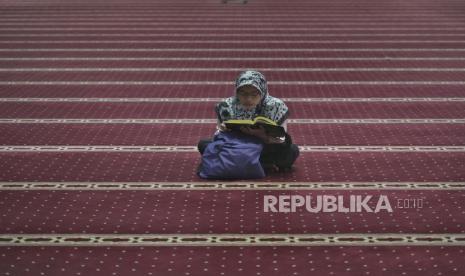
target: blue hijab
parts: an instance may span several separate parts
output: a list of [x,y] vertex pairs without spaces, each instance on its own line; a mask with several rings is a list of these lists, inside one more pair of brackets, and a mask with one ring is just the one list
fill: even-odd
[[[289,112],[288,108],[282,100],[271,96],[268,93],[267,83],[264,75],[257,71],[248,70],[241,73],[236,80],[235,85],[235,95],[224,100],[216,105],[216,113],[219,121],[221,122],[233,119],[252,119],[258,116],[263,116],[268,118],[280,125],[287,119]],[[250,110],[245,109],[241,104],[237,96],[237,90],[246,85],[250,85],[256,88],[260,92],[261,100],[259,104],[254,108]]]

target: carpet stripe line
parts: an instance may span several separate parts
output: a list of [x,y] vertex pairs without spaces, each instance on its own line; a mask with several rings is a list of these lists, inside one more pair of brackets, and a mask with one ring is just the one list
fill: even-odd
[[[109,68],[101,67],[68,67],[58,68],[37,67],[33,68],[0,68],[0,72],[209,72],[213,71],[222,72],[241,71],[245,68],[207,67],[147,67],[143,68],[129,67],[121,68],[113,67]],[[338,68],[319,68],[315,67],[301,68],[255,68],[256,70],[268,72],[465,72],[465,68],[457,68],[411,67],[397,68],[399,67],[352,67],[348,68],[344,67]]]
[[[198,18],[186,18],[182,17],[166,19],[162,18],[159,21],[157,17],[147,17],[141,16],[134,18],[135,21],[160,22],[185,22],[198,21],[203,22],[206,21]],[[324,21],[325,22],[333,22],[337,23],[342,21],[340,20],[336,20],[326,17],[318,18],[308,17],[292,17],[294,18],[285,17],[277,22],[298,22],[307,23]],[[6,22],[17,21],[21,22],[36,21],[49,21],[54,22],[59,19],[53,19],[41,17],[34,18],[21,16],[21,18],[17,19],[12,18],[14,15],[7,15],[8,17],[1,18],[0,22]],[[364,14],[356,18],[348,18],[347,23],[354,22],[390,23],[393,21],[388,18],[384,18],[377,17],[378,21],[374,22],[370,19],[362,18],[368,15]],[[245,18],[243,22],[250,23],[267,23],[265,22],[272,23],[277,21],[270,20],[266,18]],[[90,21],[84,19],[86,16],[77,15],[65,18],[67,19],[60,22]],[[398,23],[431,23],[430,20],[412,18],[416,21],[408,20]],[[454,23],[458,22],[445,18],[437,18],[436,22],[447,22]],[[221,17],[224,19],[220,22],[231,21],[236,22],[238,18],[233,18]],[[92,21],[102,21],[113,22],[113,20],[109,21],[104,18],[92,18]],[[115,21],[128,21],[123,16]],[[211,18],[208,22],[213,21],[218,22]],[[80,20],[76,20],[76,18],[80,18],[84,18]],[[57,14],[51,14],[52,16]],[[104,13],[103,16],[107,16]]]
[[236,27],[230,28],[222,27],[218,28],[212,27],[199,28],[193,27],[159,27],[161,28],[153,27],[104,27],[106,28],[98,27],[53,27],[49,28],[41,27],[33,28],[35,27],[24,28],[20,27],[16,28],[9,27],[5,28],[0,27],[0,31],[244,31],[242,30],[259,32],[270,31],[274,32],[277,31],[464,31],[465,27],[449,27],[435,28],[419,27],[415,28],[411,27],[376,27],[371,28],[355,27],[351,28],[345,27],[323,28],[325,27],[295,27],[293,28],[289,27],[285,28],[263,27],[259,28],[241,27]]
[[41,18],[34,20],[7,18],[1,18],[0,25],[16,27],[27,26],[45,26],[49,25],[70,26],[90,26],[94,25],[103,26],[137,26],[141,25],[158,26],[162,25],[173,26],[194,26],[207,27],[214,23],[220,26],[245,26],[258,23],[265,26],[294,26],[299,27],[307,25],[310,26],[365,26],[384,27],[399,26],[403,28],[414,27],[432,26],[459,27],[464,25],[453,21],[437,21],[433,24],[427,21],[411,22],[402,22],[395,24],[388,22],[373,22],[367,19],[363,20],[350,21],[332,20],[304,21],[292,20],[272,22],[257,22],[253,21],[245,22],[239,22],[229,19],[225,19],[220,22],[214,20],[194,21],[185,20],[171,21],[148,20],[141,18],[124,19],[116,18],[114,20],[102,19],[88,19],[84,18],[71,22],[57,19],[52,20]]
[[[320,25],[335,24],[345,25],[352,24],[368,25],[381,24],[396,24],[389,20],[385,21],[378,20],[374,23],[371,19],[355,18],[346,21],[336,20],[329,18],[323,18],[315,19],[307,18],[303,19],[293,18],[286,18],[285,20],[275,21],[256,20],[252,18],[248,18],[244,21],[238,23],[236,19],[223,18],[221,22],[214,20],[189,19],[177,18],[175,20],[169,19],[171,20],[157,20],[157,18],[143,18],[145,17],[126,19],[123,17],[110,20],[103,18],[97,18],[87,19],[83,17],[77,20],[72,20],[68,19],[64,20],[44,18],[40,17],[35,19],[25,18],[16,19],[11,17],[0,18],[0,23],[15,24],[30,22],[47,22],[60,24],[73,22],[80,23],[105,23],[122,22],[124,23],[139,22],[134,24],[150,23],[171,25],[172,24],[183,24],[192,23],[198,25],[204,24],[208,26],[205,22],[212,23],[245,25],[257,23],[264,24],[270,24],[274,25],[279,24],[316,24]],[[422,20],[398,22],[397,24],[404,24],[413,25],[417,24],[422,25],[436,25],[461,24],[454,21],[446,20],[436,20],[434,24],[427,20]]]
[[[109,6],[93,6],[94,9],[88,8],[84,9],[78,6],[61,6],[61,9],[51,7],[48,9],[32,9],[31,6],[24,6],[24,10],[22,9],[20,14],[9,14],[9,16],[30,15],[40,15],[42,16],[51,14],[56,16],[63,15],[86,15],[90,16],[96,13],[101,13],[103,9],[109,12],[104,15],[132,15],[136,16],[143,15],[158,15],[162,17],[168,17],[174,13],[183,12],[182,15],[208,16],[223,15],[231,15],[229,11],[217,10],[219,6],[209,5],[181,5],[173,4],[173,8],[169,8],[165,5],[155,6],[156,5],[146,6],[131,7],[130,13],[121,13],[129,7],[117,8]],[[281,6],[271,5],[267,7],[266,11],[274,15],[282,15],[283,13],[275,13],[276,9],[288,12],[294,12],[297,14],[306,14],[315,10],[315,15],[331,15],[349,17],[356,15],[369,15],[361,13],[355,13],[361,11],[355,7],[347,6],[342,6],[333,13],[321,14],[322,10],[327,11],[323,6],[303,5],[297,5],[303,3],[297,3],[293,2],[290,6]],[[419,13],[418,15],[423,16],[438,15],[431,13],[431,8],[444,8],[444,6],[436,5],[426,5],[420,8],[413,6],[407,6],[391,7],[390,12],[395,13],[394,16],[406,16],[413,12]],[[250,3],[245,7],[252,8],[263,8],[254,3]],[[386,5],[373,5],[372,7],[379,9],[385,9]],[[460,7],[459,2],[447,2],[456,5],[450,6],[456,8]],[[194,7],[201,7],[201,10],[190,10]],[[450,10],[456,16],[456,10]],[[166,4],[166,2],[158,2],[158,4]],[[367,4],[362,2],[355,2],[358,4]],[[228,1],[235,2],[233,0]]]
[[[153,102],[160,103],[167,102],[179,102],[183,103],[196,102],[218,102],[224,99],[222,98],[87,98],[89,97],[81,98],[29,98],[0,98],[0,102],[71,102],[76,103],[99,102],[105,102],[114,103],[127,102],[131,103],[138,102]],[[280,98],[286,102],[341,102],[418,102],[465,102],[465,97],[443,98],[439,97],[435,98],[410,97],[404,98],[397,97],[395,98]]]
[[101,190],[105,191],[112,190],[128,190],[133,191],[141,190],[145,191],[156,190],[214,190],[241,190],[311,190],[414,190],[465,190],[465,182],[233,182],[235,181],[227,182],[210,181],[206,182],[0,182],[0,191],[15,190],[15,191],[34,190],[74,190],[78,191],[85,190]]
[[32,57],[28,58],[18,57],[14,58],[0,57],[0,61],[246,61],[304,61],[302,60],[309,61],[384,61],[388,62],[393,61],[461,61],[465,60],[465,57],[388,57],[390,58],[382,57],[246,57],[242,58],[230,57]]
[[320,34],[270,34],[265,33],[251,34],[239,34],[235,33],[225,34],[221,33],[191,34],[188,33],[184,34],[163,33],[157,34],[152,33],[148,34],[123,34],[119,33],[115,34],[111,33],[102,33],[96,34],[92,33],[84,34],[80,33],[76,34],[71,34],[67,33],[65,34],[0,34],[0,37],[72,37],[128,37],[155,37],[159,38],[160,36],[167,37],[194,37],[198,38],[203,37],[254,37],[270,37],[274,38],[279,37],[330,37],[455,37],[453,38],[461,37],[465,37],[463,34],[436,34],[432,33],[420,34],[403,34],[399,33],[393,34],[331,34],[326,33]]
[[[196,17],[188,17],[193,15],[191,14],[177,14],[167,15],[166,13],[157,15],[153,14],[89,14],[70,14],[66,15],[62,14],[49,14],[36,16],[38,15],[34,13],[26,15],[11,15],[3,14],[1,19],[12,20],[44,20],[45,16],[47,21],[51,19],[60,20],[64,19],[69,20],[93,20],[98,15],[99,19],[105,19],[109,20],[114,19],[123,20],[142,19],[153,20],[155,16],[158,19],[172,20],[174,18],[182,18],[186,21],[198,22],[200,17],[205,18],[205,21],[210,22],[232,21],[237,20],[237,18],[231,17],[227,17],[227,15],[211,14],[203,14]],[[315,19],[323,19],[329,22],[336,20],[339,21],[349,20],[353,18],[354,14],[341,15],[329,14],[325,15],[321,14],[313,14],[305,13],[301,15],[299,14],[293,14],[293,19],[296,20],[301,19],[305,24],[310,16]],[[407,20],[413,18],[434,21],[435,18],[431,15],[423,14],[405,14],[394,17],[370,16],[364,16],[364,14],[356,14],[357,19],[364,19],[368,21],[376,21],[381,19],[402,20]],[[279,16],[280,15],[267,14],[272,17],[278,22],[289,20],[289,17]],[[463,14],[450,15],[449,13],[447,20],[454,19],[459,20],[463,18]],[[260,20],[253,20],[247,19],[246,22],[252,22],[249,24],[260,24]]]
[[[80,43],[90,43],[94,44],[99,43],[129,43],[133,44],[144,43],[187,43],[192,44],[213,43],[244,44],[244,41],[232,40],[42,40],[38,41],[30,40],[5,40],[0,42],[0,44],[13,44],[17,43],[30,44],[73,43],[73,44]],[[434,43],[465,43],[465,40],[294,40],[290,41],[274,40],[248,40],[247,43],[282,44],[286,44],[290,42],[295,43],[306,43],[310,44],[327,43],[358,44],[357,43]]]
[[[66,146],[56,145],[31,146],[27,145],[0,145],[0,153],[5,152],[196,152],[198,151],[196,146],[172,146],[168,145],[164,146],[157,145],[149,146],[140,146],[96,145],[89,146],[81,145],[70,145]],[[311,146],[301,145],[299,148],[301,152],[448,152],[465,152],[465,146]]]
[[[210,9],[210,13],[197,13],[193,12],[185,14],[180,12],[184,12],[187,8],[180,10],[163,10],[163,13],[155,13],[159,11],[150,13],[142,9],[123,14],[121,9],[116,11],[103,14],[97,14],[103,18],[110,18],[117,17],[121,19],[140,18],[154,19],[158,21],[157,19],[178,20],[181,18],[187,20],[199,21],[197,17],[201,16],[211,20],[215,19],[221,21],[220,19],[232,20],[236,17],[230,17],[231,13],[216,12],[218,10]],[[96,12],[88,10],[71,11],[69,10],[50,10],[46,13],[41,10],[24,10],[19,14],[5,14],[4,19],[8,20],[37,19],[59,19],[63,18],[68,19],[86,19],[96,15]],[[310,9],[306,12],[301,12],[307,9],[298,9],[294,5],[294,9],[286,10],[289,12],[296,13],[292,19],[297,19],[308,20],[311,14],[311,18],[334,19],[344,19],[349,20],[360,19],[388,19],[384,14],[377,14],[378,16],[357,13],[353,13],[359,10],[337,10],[333,13],[327,14],[321,13],[321,9],[318,10]],[[429,6],[430,9],[421,10],[421,13],[416,13],[412,14],[411,12],[417,12],[417,10],[409,9],[404,9],[402,13],[397,13],[389,18],[398,19],[406,19],[416,17],[413,19],[436,19],[438,14],[430,14],[426,12],[438,6]],[[293,21],[288,17],[281,16],[283,13],[267,13],[274,18],[281,21]],[[445,18],[438,18],[440,22],[444,21],[448,22],[452,19],[457,19],[463,14],[455,13]],[[247,18],[243,21],[254,23],[259,23],[259,20],[255,20]],[[398,9],[391,11],[396,12],[401,11]],[[315,11],[317,13],[309,13]],[[341,11],[345,11],[343,14]],[[175,17],[177,15],[180,17]]]
[[[0,85],[12,86],[15,85],[75,85],[79,86],[88,85],[94,86],[101,85],[127,85],[136,86],[175,85],[190,85],[194,86],[199,85],[227,85],[229,86],[233,83],[230,81],[0,81]],[[465,85],[465,81],[269,81],[268,85],[295,85],[299,86],[310,85],[419,85],[423,86],[434,85]]]
[[[55,124],[216,124],[218,119],[138,119],[76,119],[78,118],[68,119],[44,118],[43,119],[21,118],[0,118],[0,124],[12,124],[23,123],[32,124],[36,123]],[[288,119],[287,122],[291,124],[461,124],[465,123],[465,118],[456,118],[454,119]]]
[[[135,12],[127,12],[123,13],[119,12],[115,12],[104,14],[94,11],[85,13],[72,11],[66,14],[60,10],[61,14],[51,13],[42,13],[41,16],[35,17],[36,18],[30,16],[38,14],[36,10],[30,12],[30,14],[18,14],[14,15],[10,14],[6,14],[4,18],[13,18],[42,19],[45,14],[48,20],[51,18],[58,18],[63,17],[67,19],[86,18],[88,17],[95,18],[95,13],[102,17],[99,18],[108,17],[131,18],[144,18],[144,16],[149,19],[167,18],[170,19],[176,18],[178,21],[180,17],[185,20],[199,20],[199,16],[203,16],[203,18],[233,20],[237,20],[237,17],[226,17],[231,14],[227,12],[219,12],[215,11],[215,14],[207,13],[196,13],[191,11],[188,13],[179,13],[179,10],[171,10],[167,11],[166,9],[162,12],[156,13],[143,10]],[[357,18],[380,19],[386,18],[387,19],[412,18],[412,13],[408,12],[405,13],[384,15],[383,14],[374,16],[370,14],[362,13],[354,13],[345,9],[346,12],[342,13],[333,13],[322,14],[319,10],[316,14],[312,14],[312,18],[338,18],[336,19],[347,18],[353,19],[355,14]],[[294,13],[292,19],[309,19],[309,13],[300,6],[295,6],[295,9],[289,10]],[[421,18],[423,17],[429,19],[433,16],[437,17],[437,13],[430,13],[423,12],[414,14],[415,18]],[[280,19],[289,20],[289,17],[277,12],[275,13],[269,12],[268,14],[274,19]],[[455,18],[453,19],[463,18],[461,13],[459,12],[456,14],[449,14],[449,19]],[[173,14],[167,14],[167,12],[175,12],[179,17],[173,17]],[[248,20],[258,23],[260,19],[254,20],[248,18]],[[402,9],[402,11],[409,11],[409,9]],[[415,9],[411,11],[418,11]],[[311,11],[314,9],[308,9]],[[430,11],[429,9],[424,11]]]
[[168,47],[166,48],[16,48],[12,49],[6,48],[0,48],[0,52],[261,52],[259,53],[268,52],[461,52],[465,51],[465,48],[172,48]]
[[123,246],[465,246],[465,234],[456,233],[430,234],[405,233],[401,234],[393,233],[382,234],[376,233],[364,234],[359,233],[355,234],[0,234],[0,246]]
[[[10,22],[14,20],[0,20],[0,24],[3,26],[11,26],[15,27],[28,26],[45,26],[49,25],[62,26],[111,26],[109,27],[118,26],[159,26],[163,25],[172,26],[199,26],[206,27],[211,26],[211,23],[199,22],[193,22],[183,21],[185,22],[163,21],[156,22],[150,21],[144,21],[143,23],[126,21],[119,23],[112,21],[84,22],[65,22],[63,21],[59,22],[48,20],[48,22],[43,22],[44,20],[38,22],[28,23],[30,21]],[[305,24],[310,24],[313,26],[320,26],[318,25],[326,26],[330,25],[343,26],[398,26],[402,27],[417,26],[428,26],[435,27],[440,25],[443,26],[463,26],[463,23],[453,22],[438,22],[433,24],[429,22],[403,22],[399,23],[385,22],[339,22],[331,21],[319,22],[311,21],[299,22],[295,21],[293,22],[260,22],[259,24],[263,26],[295,26],[300,27]],[[252,22],[215,22],[215,26],[248,26]]]

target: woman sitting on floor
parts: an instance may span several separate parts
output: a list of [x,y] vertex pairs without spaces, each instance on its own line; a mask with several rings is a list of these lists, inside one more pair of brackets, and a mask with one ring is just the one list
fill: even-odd
[[[223,122],[228,120],[253,119],[259,116],[265,117],[273,121],[278,125],[282,126],[287,131],[286,120],[290,111],[283,101],[268,94],[266,79],[260,72],[248,70],[241,73],[236,81],[235,95],[224,100],[216,105],[216,113],[218,120],[218,131],[222,132],[226,132],[230,131]],[[263,127],[254,128],[250,127],[241,127],[241,132],[245,134],[257,137],[263,142],[264,146],[260,156],[260,162],[265,171],[282,171],[289,170],[299,155],[299,150],[297,146],[293,144],[290,135],[286,133],[285,139],[276,138],[268,135]],[[212,141],[203,139],[198,144],[198,150],[202,155],[206,148]]]

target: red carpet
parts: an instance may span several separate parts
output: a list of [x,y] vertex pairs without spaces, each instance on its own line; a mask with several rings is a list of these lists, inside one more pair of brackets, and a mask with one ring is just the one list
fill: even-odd
[[[464,3],[456,0],[361,1],[225,1],[108,1],[0,0],[0,275],[265,275],[465,275],[465,38]],[[204,181],[195,174],[200,158],[195,147],[199,139],[211,136],[215,129],[214,103],[233,94],[233,81],[239,72],[248,68],[261,70],[267,77],[271,94],[284,100],[292,111],[287,128],[302,151],[291,173],[272,173],[260,181]],[[267,199],[284,200],[270,210]],[[323,208],[312,213],[307,206],[314,207],[320,199]],[[379,202],[384,198],[389,199],[389,208]]]

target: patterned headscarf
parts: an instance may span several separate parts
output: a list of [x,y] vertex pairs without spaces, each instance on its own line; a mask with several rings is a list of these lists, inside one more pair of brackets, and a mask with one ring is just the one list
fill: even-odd
[[[289,113],[288,108],[283,101],[268,94],[267,83],[264,75],[256,71],[249,70],[241,73],[236,80],[235,87],[235,95],[226,99],[218,104],[217,103],[216,110],[219,122],[221,122],[232,119],[252,119],[258,116],[264,116],[274,121],[280,126],[286,119]],[[240,103],[237,93],[238,89],[246,85],[250,85],[256,88],[260,92],[261,100],[259,104],[254,108],[250,110],[245,109]]]

